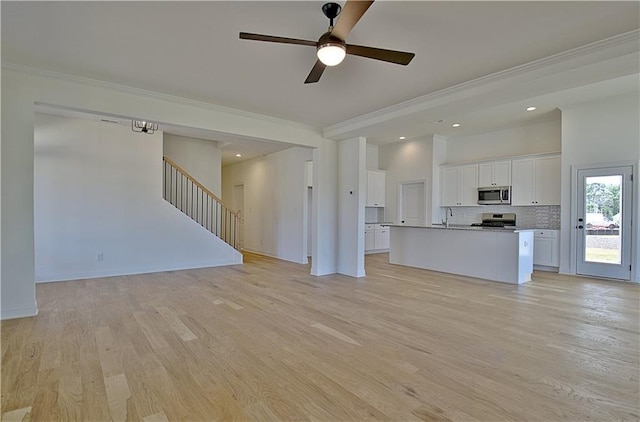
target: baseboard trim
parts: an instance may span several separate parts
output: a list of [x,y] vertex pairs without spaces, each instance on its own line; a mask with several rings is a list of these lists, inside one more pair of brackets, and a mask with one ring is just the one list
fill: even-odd
[[548,272],[552,272],[559,273],[559,269],[558,267],[539,265],[533,265],[533,269],[535,270]]
[[302,262],[274,255],[264,252],[255,250],[248,248],[244,247],[242,251],[258,255],[260,255],[276,259],[294,263],[299,264],[308,264],[308,260],[307,258],[307,262]]
[[388,253],[390,252],[390,249],[372,249],[374,250],[369,250],[365,251],[365,255],[373,254]]
[[35,283],[37,284],[54,282],[71,281],[90,279],[114,277],[129,275],[145,274],[172,271],[176,271],[234,265],[239,265],[243,263],[242,253],[238,253],[227,262],[208,262],[210,261],[198,262],[182,263],[169,266],[160,265],[156,266],[147,266],[134,268],[118,269],[114,269],[103,271],[86,271],[74,273],[61,274],[45,273],[37,273]]
[[1,308],[0,315],[0,320],[6,320],[37,316],[39,311],[37,306],[37,302],[34,301],[34,305],[14,306],[7,307],[5,306]]

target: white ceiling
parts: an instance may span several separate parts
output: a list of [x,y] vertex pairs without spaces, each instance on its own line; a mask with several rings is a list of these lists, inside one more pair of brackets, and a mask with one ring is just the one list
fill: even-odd
[[[612,74],[592,68],[588,78],[568,73],[561,78],[529,84],[527,91],[494,94],[495,101],[478,100],[473,108],[458,100],[455,107],[434,106],[384,119],[367,117],[385,114],[379,110],[424,97],[427,104],[436,95],[452,87],[640,28],[640,3],[636,1],[544,2],[486,2],[376,1],[347,38],[349,43],[415,52],[417,57],[406,67],[350,56],[337,68],[328,68],[318,84],[302,84],[315,60],[314,48],[240,40],[237,34],[241,31],[315,40],[325,31],[328,23],[320,9],[324,1],[201,2],[2,2],[2,61],[131,86],[286,119],[324,129],[325,135],[337,139],[355,135],[367,136],[372,143],[383,144],[403,135],[414,138],[434,133],[456,136],[549,118],[560,104],[548,96],[570,88],[572,101],[580,101],[577,87],[631,73],[628,61],[625,68]],[[546,100],[535,113],[524,114],[520,107],[539,97]],[[637,87],[632,77],[613,84],[621,93]],[[196,136],[233,144],[234,139],[221,140],[222,134],[200,133]],[[462,120],[463,126],[454,131],[448,123]]]

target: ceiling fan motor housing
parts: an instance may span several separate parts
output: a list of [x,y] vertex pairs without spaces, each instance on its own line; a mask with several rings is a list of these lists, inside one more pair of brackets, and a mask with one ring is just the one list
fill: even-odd
[[345,49],[346,49],[346,42],[337,37],[333,36],[332,36],[330,31],[329,31],[325,33],[319,38],[317,45],[317,49],[319,49],[325,46],[330,45],[335,45],[340,46]]
[[340,5],[336,3],[331,2],[323,5],[322,8],[323,13],[326,17],[330,19],[330,25],[331,27],[335,26],[333,21],[340,13],[342,9]]

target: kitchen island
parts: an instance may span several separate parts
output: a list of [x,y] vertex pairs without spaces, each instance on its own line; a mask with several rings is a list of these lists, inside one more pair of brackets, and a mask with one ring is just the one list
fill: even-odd
[[462,226],[420,226],[390,225],[390,263],[479,278],[506,283],[519,284],[530,281],[533,268],[533,229],[514,229]]

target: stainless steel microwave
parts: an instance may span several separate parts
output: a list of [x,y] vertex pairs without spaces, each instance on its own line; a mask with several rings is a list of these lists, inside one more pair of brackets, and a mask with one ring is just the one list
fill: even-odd
[[511,186],[503,186],[501,187],[482,187],[478,188],[478,205],[504,204],[511,204]]

